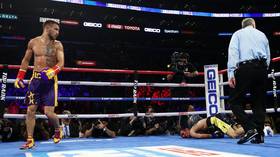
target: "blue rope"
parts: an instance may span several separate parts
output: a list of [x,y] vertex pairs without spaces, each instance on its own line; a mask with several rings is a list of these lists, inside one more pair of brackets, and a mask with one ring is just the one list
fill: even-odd
[[[123,97],[59,97],[58,100],[61,101],[133,101],[133,98]],[[137,98],[137,101],[201,101],[205,100],[205,97],[181,97],[163,98],[149,98],[145,97],[143,98]],[[25,98],[22,96],[6,96],[6,100],[22,100]],[[273,91],[267,91],[267,95],[271,96],[272,94],[273,96]],[[230,97],[228,96],[221,96],[220,99],[227,99]],[[276,90],[277,94],[279,94],[280,92],[280,90]],[[249,95],[251,94],[246,94],[247,97],[251,96]]]
[[[59,97],[58,100],[61,101],[133,101],[133,98],[121,97]],[[137,98],[137,101],[198,101],[205,100],[205,97],[196,97],[190,98],[186,97],[184,98],[180,97],[176,98],[172,97],[174,98]],[[11,96],[7,96],[6,99],[9,100],[22,100],[25,98],[23,97]]]

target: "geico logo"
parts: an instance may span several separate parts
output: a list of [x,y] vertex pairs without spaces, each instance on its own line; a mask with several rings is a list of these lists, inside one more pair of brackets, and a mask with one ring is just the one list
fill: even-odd
[[140,29],[140,27],[134,26],[125,26],[123,27],[127,30],[132,30],[139,31]]
[[102,26],[102,24],[100,23],[93,23],[89,22],[85,22],[82,24],[86,27],[96,27],[101,28]]
[[209,69],[207,72],[208,86],[207,85],[208,91],[216,90],[216,79],[215,81],[216,77],[215,70],[213,69]]
[[217,104],[210,104],[209,106],[209,110],[208,108],[210,115],[214,115],[218,113],[218,108]]
[[160,29],[152,28],[144,28],[145,33],[146,32],[149,32],[160,33]]
[[214,69],[209,69],[207,72],[207,77],[208,79],[207,84],[208,94],[207,92],[208,96],[209,108],[210,115],[213,115],[217,113],[218,111],[218,106],[217,101],[218,103],[218,98],[216,88],[216,74]]

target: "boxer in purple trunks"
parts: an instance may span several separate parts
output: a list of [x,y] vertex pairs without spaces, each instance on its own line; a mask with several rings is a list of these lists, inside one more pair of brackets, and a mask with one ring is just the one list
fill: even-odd
[[37,105],[52,106],[57,106],[57,76],[56,76],[52,79],[48,80],[41,77],[41,73],[39,72],[33,71],[33,74],[29,84],[28,91],[25,98],[25,104],[29,105],[28,106],[33,104]]
[[25,102],[28,106],[26,118],[27,142],[20,149],[29,149],[35,146],[33,135],[35,124],[35,114],[37,109],[39,105],[44,105],[44,113],[48,118],[53,125],[54,125],[55,131],[53,138],[54,143],[58,143],[62,138],[62,130],[59,124],[59,120],[54,110],[54,109],[57,104],[57,75],[60,71],[64,64],[64,52],[63,47],[61,42],[56,39],[59,34],[59,23],[49,20],[43,23],[43,31],[42,35],[34,38],[30,40],[28,44],[27,49],[23,58],[21,64],[17,77],[14,83],[15,88],[24,88],[23,80],[30,61],[32,56],[34,55],[34,65],[33,74],[28,87],[28,91],[26,95]]

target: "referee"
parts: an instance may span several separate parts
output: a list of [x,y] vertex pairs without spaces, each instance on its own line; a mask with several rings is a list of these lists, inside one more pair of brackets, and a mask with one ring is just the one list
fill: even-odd
[[[270,51],[268,39],[264,33],[256,29],[256,24],[253,18],[245,18],[242,22],[242,28],[233,34],[229,45],[228,52],[228,80],[231,91],[229,101],[231,108],[239,123],[241,124],[245,131],[244,136],[236,143],[242,144],[251,140],[251,143],[257,144],[264,143],[264,137],[263,132],[265,116],[266,91],[267,71],[270,61]],[[252,107],[253,113],[252,118],[249,118],[247,114],[244,112],[243,105],[247,91],[251,93],[252,101]]]

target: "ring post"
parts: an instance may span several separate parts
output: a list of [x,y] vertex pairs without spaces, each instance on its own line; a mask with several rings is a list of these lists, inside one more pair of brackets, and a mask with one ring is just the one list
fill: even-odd
[[[225,100],[224,99],[220,99],[220,107],[221,111],[225,111]],[[220,86],[219,87],[220,93],[220,97],[226,96],[224,94],[224,86],[222,85]],[[219,82],[223,82],[223,74],[219,74]]]
[[134,116],[137,116],[138,115],[137,100],[137,93],[138,79],[138,75],[136,70],[135,70],[134,74],[134,78],[133,93],[133,110]]
[[271,70],[271,75],[272,79],[273,91],[272,89],[273,93],[273,97],[274,109],[276,113],[278,108],[278,104],[277,89],[277,84],[275,76],[275,71],[273,67]]
[[2,75],[1,79],[2,77],[1,86],[1,93],[0,108],[0,118],[3,118],[4,113],[6,105],[6,98],[7,86],[8,70],[8,65],[4,64],[3,67]]
[[221,108],[220,107],[220,95],[219,88],[220,90],[219,84],[218,65],[216,64],[214,65],[206,65],[204,66],[204,70],[205,76],[204,74],[205,86],[206,104],[207,117],[212,116],[220,112]]

